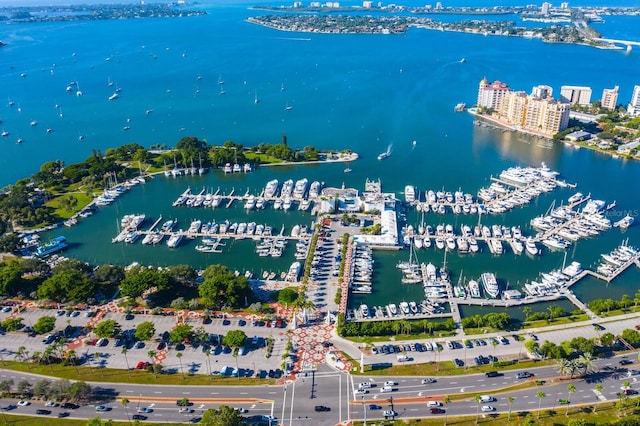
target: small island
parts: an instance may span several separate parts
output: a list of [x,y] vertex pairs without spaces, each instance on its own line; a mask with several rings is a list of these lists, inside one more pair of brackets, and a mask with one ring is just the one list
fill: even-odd
[[47,6],[12,6],[0,7],[0,21],[10,24],[23,23],[80,21],[99,20],[153,18],[184,17],[206,15],[207,11],[189,9],[184,6],[173,3],[154,3],[146,4],[142,2],[138,4],[87,4]]
[[210,145],[194,136],[184,137],[178,141],[175,148],[169,149],[164,146],[153,146],[149,150],[138,144],[129,144],[107,150],[104,154],[96,150],[85,161],[68,165],[59,160],[44,163],[38,172],[2,189],[0,193],[0,252],[15,252],[19,243],[18,232],[37,232],[58,227],[66,220],[74,220],[100,195],[115,182],[127,182],[137,178],[142,179],[158,174],[166,174],[179,170],[194,174],[202,174],[211,169],[225,171],[231,165],[245,165],[245,171],[265,166],[355,161],[359,156],[352,151],[319,150],[311,145],[298,150],[287,145],[287,137],[283,134],[281,144],[261,143],[254,147],[248,147],[229,141],[218,146]]

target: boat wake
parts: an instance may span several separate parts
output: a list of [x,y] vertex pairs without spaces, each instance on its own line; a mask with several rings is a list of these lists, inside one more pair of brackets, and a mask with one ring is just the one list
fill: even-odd
[[276,37],[276,39],[284,40],[303,41],[311,41],[311,38],[293,37]]

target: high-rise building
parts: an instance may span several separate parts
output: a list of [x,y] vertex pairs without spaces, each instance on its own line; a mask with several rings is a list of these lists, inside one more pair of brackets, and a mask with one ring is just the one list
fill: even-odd
[[371,9],[373,5],[373,2],[371,1],[363,1],[363,8],[367,9]]
[[491,108],[495,110],[499,110],[503,96],[511,90],[507,85],[497,80],[491,83],[485,78],[479,83],[479,88],[477,105],[478,107]]
[[602,107],[612,111],[616,109],[618,94],[619,86],[615,86],[613,89],[609,89],[605,88],[602,93],[601,104]]
[[504,95],[499,111],[500,118],[510,124],[526,130],[545,135],[551,136],[567,128],[569,119],[570,105],[562,103],[550,97],[545,98],[529,95],[522,91],[516,92],[509,92]]
[[577,104],[583,106],[589,106],[592,92],[592,90],[590,87],[578,86],[562,86],[561,89],[560,100],[565,103],[573,104]]
[[548,97],[552,97],[553,90],[550,86],[546,85],[533,86],[531,95],[538,98],[543,99]]
[[543,2],[541,6],[541,13],[546,16],[550,15],[549,14],[549,10],[551,6],[551,3],[547,2]]
[[630,116],[635,117],[640,116],[640,85],[635,85],[631,100],[627,108],[627,111]]
[[560,9],[568,9],[569,7],[569,3],[567,2],[562,2],[560,7],[562,8]]

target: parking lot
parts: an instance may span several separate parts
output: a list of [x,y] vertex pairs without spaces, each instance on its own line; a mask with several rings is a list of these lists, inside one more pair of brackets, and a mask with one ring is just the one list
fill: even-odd
[[[210,335],[210,344],[197,343],[178,345],[163,343],[163,337],[174,328],[178,320],[178,316],[142,315],[127,315],[119,313],[106,313],[100,320],[113,319],[121,325],[122,331],[120,338],[108,338],[101,341],[91,333],[84,335],[79,332],[93,319],[86,316],[86,311],[71,311],[69,316],[63,311],[36,309],[29,309],[20,313],[25,328],[30,327],[42,316],[54,316],[56,320],[55,329],[49,334],[56,336],[65,337],[67,348],[74,349],[82,364],[98,367],[121,368],[134,368],[141,362],[153,362],[161,364],[165,371],[180,372],[180,365],[185,373],[208,374],[208,368],[206,350],[210,350],[209,360],[212,373],[220,373],[225,366],[236,368],[236,359],[229,348],[224,348],[221,344],[222,337],[230,330],[239,329],[243,330],[247,336],[247,343],[237,356],[237,365],[245,374],[254,374],[260,370],[274,370],[280,367],[287,343],[286,322],[270,322],[254,321],[250,318],[238,317],[217,318],[205,321],[199,318],[188,318],[184,321],[195,329],[201,327]],[[3,337],[3,346],[0,351],[5,359],[15,358],[18,348],[24,347],[27,354],[41,353],[55,340],[45,343],[47,335],[38,335],[22,331],[6,333]],[[127,340],[126,336],[132,336],[138,324],[145,321],[153,321],[156,331],[154,338],[145,342],[138,342],[133,338]],[[266,344],[268,337],[274,342],[270,357],[266,358]],[[0,312],[0,322],[8,317],[11,312]],[[74,332],[65,336],[64,331],[69,326],[74,327]],[[126,346],[126,357],[122,352]],[[182,353],[181,359],[176,355]]]

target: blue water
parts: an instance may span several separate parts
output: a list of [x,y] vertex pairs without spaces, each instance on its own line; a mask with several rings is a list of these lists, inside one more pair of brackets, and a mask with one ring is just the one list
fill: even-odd
[[[400,192],[409,182],[421,189],[458,188],[473,193],[501,170],[512,165],[538,165],[542,160],[582,191],[619,204],[615,214],[631,213],[640,216],[640,204],[633,183],[640,179],[640,164],[523,136],[474,126],[471,116],[452,112],[457,102],[475,103],[480,79],[506,81],[513,89],[529,91],[533,85],[548,84],[558,95],[561,85],[585,85],[593,87],[593,99],[599,99],[603,89],[620,85],[619,103],[627,104],[635,84],[639,84],[640,49],[625,53],[572,45],[546,44],[536,40],[484,36],[412,29],[406,35],[332,35],[279,32],[246,23],[245,18],[262,13],[248,8],[247,2],[209,2],[201,6],[210,13],[206,16],[189,18],[18,25],[0,25],[0,39],[9,44],[0,50],[0,118],[10,137],[0,139],[0,186],[34,173],[43,162],[56,159],[72,162],[85,160],[92,152],[127,143],[174,145],[182,136],[193,135],[217,145],[229,140],[251,146],[261,142],[279,143],[285,133],[291,146],[356,150],[362,158],[350,165],[354,172],[343,175],[344,165],[263,169],[250,176],[226,178],[218,174],[169,182],[159,178],[75,228],[64,231],[74,247],[68,253],[94,263],[189,263],[199,267],[218,260],[244,270],[243,257],[252,252],[251,245],[241,241],[230,256],[197,255],[189,245],[181,250],[110,244],[116,221],[122,214],[143,211],[149,216],[180,216],[185,222],[200,213],[170,209],[170,202],[187,187],[258,188],[274,176],[281,179],[306,177],[326,181],[328,185],[362,187],[365,178],[382,179],[384,191]],[[495,270],[501,280],[512,284],[535,278],[537,271],[560,267],[563,255],[555,254],[536,260],[483,256],[448,259],[454,275],[477,276],[485,270]],[[640,242],[638,225],[623,235],[614,229],[598,239],[578,243],[569,256],[589,265],[628,236],[635,246]],[[512,225],[528,223],[528,218],[545,211],[552,201],[566,199],[572,192],[565,189],[540,198],[529,208],[489,220]],[[636,39],[639,17],[605,17],[606,23],[597,26],[604,36]],[[250,219],[277,227],[285,223],[309,223],[310,217],[296,213],[283,219],[270,213]],[[610,286],[633,295],[638,271],[632,271]],[[575,287],[576,293],[587,300],[608,290],[593,292],[604,284],[588,281]],[[254,256],[251,261],[256,272],[273,266],[284,271],[292,258],[286,257],[272,265]],[[210,218],[242,220],[242,210],[206,213]],[[400,279],[396,268],[383,266],[375,280]],[[380,286],[373,298],[396,297],[396,286]],[[392,265],[407,253],[380,253],[380,262]],[[421,261],[442,262],[441,254],[432,250],[421,254]],[[70,81],[77,81],[84,96],[64,91]],[[381,163],[375,157],[392,143],[392,156]],[[446,221],[473,224],[475,219],[450,217]],[[108,101],[116,86],[122,89],[119,100]],[[444,219],[429,215],[428,222],[437,224]],[[218,80],[223,78],[225,94],[221,96]],[[491,5],[517,2],[483,2]],[[262,102],[253,104],[256,92]],[[454,0],[451,5],[469,4]],[[406,289],[408,298],[416,291]]]

